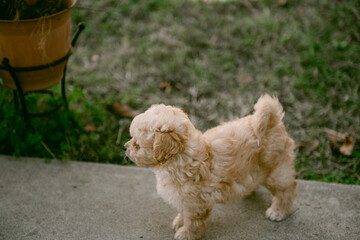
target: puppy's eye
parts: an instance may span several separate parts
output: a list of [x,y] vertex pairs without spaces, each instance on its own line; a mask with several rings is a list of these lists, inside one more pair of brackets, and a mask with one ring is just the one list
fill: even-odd
[[139,149],[140,147],[138,143],[136,142],[134,142],[133,145],[136,149]]

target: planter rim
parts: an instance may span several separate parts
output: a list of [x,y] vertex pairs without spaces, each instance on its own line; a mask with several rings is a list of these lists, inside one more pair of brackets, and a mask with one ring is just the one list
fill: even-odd
[[76,3],[78,1],[76,0],[72,0],[72,4],[71,4],[70,8],[66,9],[56,13],[46,16],[38,18],[31,19],[19,20],[1,20],[0,18],[0,23],[13,24],[23,23],[28,22],[36,22],[40,20],[52,18],[62,14],[63,13],[72,9]]
[[[17,90],[19,84],[23,92],[35,91],[48,88],[60,82],[65,75],[67,60],[71,53],[70,35],[71,21],[71,11],[77,0],[72,0],[71,5],[69,8],[51,15],[39,18],[22,20],[4,20],[0,21],[0,59],[0,76],[3,80],[3,84],[12,89]],[[37,32],[38,23],[50,23],[51,27],[43,39],[41,33]],[[7,64],[1,61],[8,59],[11,70]],[[39,43],[43,41],[43,48],[39,49]]]

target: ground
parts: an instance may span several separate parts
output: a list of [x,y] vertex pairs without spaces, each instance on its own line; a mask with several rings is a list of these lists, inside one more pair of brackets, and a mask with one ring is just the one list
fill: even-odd
[[[348,157],[333,151],[328,136],[328,129],[350,135],[359,142],[360,110],[359,89],[360,63],[360,5],[358,1],[337,1],[287,0],[285,5],[269,0],[208,1],[186,0],[125,0],[119,1],[111,0],[97,1],[78,1],[72,13],[74,30],[78,22],[85,22],[86,29],[80,38],[69,63],[68,76],[68,90],[72,115],[78,124],[73,128],[63,119],[64,111],[57,113],[56,122],[46,120],[47,128],[42,128],[44,120],[34,120],[34,125],[41,129],[34,133],[16,137],[21,130],[13,119],[15,114],[9,105],[4,104],[0,109],[3,113],[0,138],[2,142],[1,153],[19,155],[61,158],[127,164],[123,159],[122,145],[128,138],[127,132],[130,120],[120,118],[107,111],[106,105],[115,102],[121,102],[143,112],[153,103],[162,103],[179,106],[187,112],[196,127],[203,131],[220,123],[250,114],[258,97],[266,93],[277,96],[284,107],[286,113],[284,121],[288,131],[298,145],[296,162],[297,178],[360,184],[360,144],[354,144],[352,155]],[[11,99],[12,91],[0,87],[0,99]],[[93,130],[85,132],[83,127],[93,125]],[[25,143],[20,144],[18,140],[26,138]],[[55,135],[54,129],[63,129]]]

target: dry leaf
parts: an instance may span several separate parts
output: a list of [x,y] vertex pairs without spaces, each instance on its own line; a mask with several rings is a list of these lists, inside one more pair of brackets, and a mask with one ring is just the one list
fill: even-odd
[[164,89],[164,91],[167,96],[171,94],[171,83],[169,82],[163,82],[159,84],[159,88],[162,89]]
[[97,128],[94,124],[90,123],[91,124],[88,124],[84,126],[84,130],[86,133],[90,133],[98,131],[97,130]]
[[343,140],[344,142],[344,135],[335,131],[330,129],[326,129],[325,131],[327,132],[329,140],[331,141],[331,146],[333,150],[335,150],[339,151],[340,148],[339,145]]
[[351,156],[353,150],[355,145],[355,139],[349,136],[345,136],[345,140],[343,144],[340,148],[340,152],[344,155],[347,156]]
[[331,149],[332,147],[333,151],[338,152],[346,156],[350,156],[351,155],[355,145],[356,141],[355,139],[347,134],[341,133],[335,131],[330,129],[326,129],[325,131],[327,132],[329,140],[331,141]]
[[297,148],[301,151],[305,152],[305,155],[309,156],[311,153],[317,149],[319,145],[319,141],[316,139],[313,140],[309,142],[300,142],[300,143]]
[[31,6],[35,5],[38,1],[36,0],[26,0],[26,3]]
[[98,61],[100,57],[98,54],[95,54],[91,56],[91,61],[94,62],[98,62]]
[[276,5],[277,7],[281,7],[286,5],[287,4],[287,0],[279,0]]
[[239,74],[238,77],[238,79],[237,79],[240,84],[244,84],[249,83],[254,81],[252,80],[254,80],[252,75],[248,74]]
[[312,140],[307,146],[305,150],[305,154],[308,155],[309,155],[315,150],[316,150],[319,145],[319,141],[315,139],[316,140]]
[[111,112],[121,117],[129,118],[132,119],[139,114],[141,113],[126,105],[127,104],[120,103],[114,102],[116,103],[114,103],[107,105],[107,109]]

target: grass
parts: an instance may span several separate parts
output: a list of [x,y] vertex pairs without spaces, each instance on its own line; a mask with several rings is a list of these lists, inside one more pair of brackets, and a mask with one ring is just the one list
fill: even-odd
[[[286,6],[276,8],[276,1],[263,0],[247,1],[208,2],[176,0],[124,0],[120,1],[108,0],[100,1],[90,0],[86,2],[78,2],[72,13],[74,26],[80,21],[87,25],[71,58],[68,71],[68,90],[71,114],[63,110],[48,118],[34,119],[32,122],[37,132],[26,131],[18,115],[13,111],[12,92],[4,87],[0,87],[0,153],[21,156],[68,159],[125,164],[122,144],[128,140],[129,120],[117,118],[106,110],[106,104],[115,101],[121,101],[141,111],[146,110],[153,102],[177,105],[186,111],[197,128],[203,131],[222,122],[244,116],[252,111],[252,107],[260,95],[268,93],[278,96],[286,112],[284,121],[290,134],[300,146],[308,146],[312,140],[319,140],[319,146],[310,154],[300,148],[297,151],[296,165],[298,178],[360,185],[360,146],[356,143],[352,156],[347,157],[334,153],[330,147],[330,142],[324,129],[331,129],[350,134],[359,141],[360,111],[359,89],[360,81],[360,4],[357,0],[341,1],[309,0],[289,1]],[[158,85],[167,81],[171,86],[170,94],[165,93]],[[95,132],[88,133],[83,130],[88,123],[98,126]],[[34,107],[39,100],[37,96],[29,96],[29,100]],[[66,120],[69,114],[78,124],[74,126]],[[47,103],[51,104],[51,100],[40,100]]]

